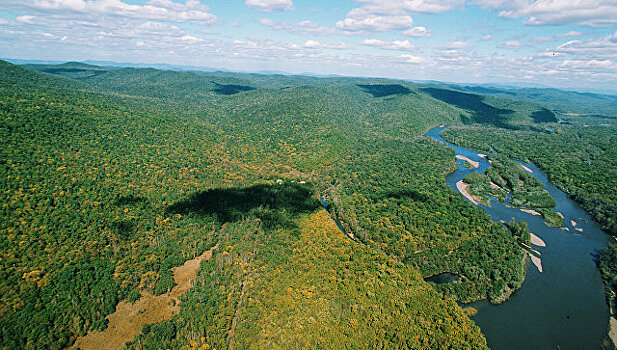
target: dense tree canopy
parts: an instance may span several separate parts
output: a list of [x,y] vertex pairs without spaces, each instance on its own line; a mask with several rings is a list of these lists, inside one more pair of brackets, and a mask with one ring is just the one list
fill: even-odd
[[[173,269],[218,244],[211,259],[203,263],[189,291],[181,297],[181,313],[162,322],[145,325],[128,347],[289,347],[408,347],[486,348],[484,337],[452,299],[467,301],[486,298],[499,303],[522,284],[524,252],[516,245],[526,229],[493,223],[483,211],[472,206],[443,182],[455,166],[453,151],[420,135],[439,124],[468,125],[469,143],[479,149],[491,144],[508,158],[526,154],[567,190],[566,184],[591,203],[606,205],[595,194],[607,194],[615,167],[608,159],[615,135],[601,134],[577,153],[582,165],[593,154],[589,167],[609,178],[609,185],[581,179],[585,167],[569,167],[559,177],[539,153],[516,152],[473,132],[495,133],[495,139],[518,134],[533,140],[565,140],[558,137],[589,137],[563,127],[563,133],[546,134],[547,113],[538,105],[473,95],[467,103],[459,101],[466,96],[405,83],[378,79],[324,78],[106,68],[73,63],[56,66],[29,66],[37,71],[0,62],[0,213],[0,348],[60,348],[72,345],[77,337],[108,327],[106,319],[120,300],[135,301],[144,290],[160,296],[174,287]],[[459,281],[435,286],[422,278],[448,271],[461,277]],[[347,233],[340,232],[318,201],[324,196]],[[603,208],[599,220],[610,228],[616,216]],[[503,117],[496,125],[491,115],[497,112]]]

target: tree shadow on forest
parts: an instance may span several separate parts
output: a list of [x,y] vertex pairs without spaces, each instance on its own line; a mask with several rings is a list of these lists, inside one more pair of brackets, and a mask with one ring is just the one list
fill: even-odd
[[261,219],[264,225],[270,228],[294,226],[291,218],[295,214],[312,212],[320,207],[320,201],[315,197],[311,186],[297,183],[269,184],[261,184],[248,187],[237,187],[221,189],[215,189],[194,193],[188,198],[172,205],[167,208],[168,213],[202,216],[210,216],[216,218],[220,223],[238,221],[249,215],[254,215]]
[[217,86],[212,91],[218,94],[223,95],[232,95],[241,92],[255,90],[256,88],[250,86],[231,84],[220,84],[213,81],[211,82]]
[[113,233],[119,238],[123,240],[127,240],[131,239],[134,235],[136,231],[136,226],[134,221],[129,219],[114,221],[111,228]]
[[425,194],[421,193],[414,190],[401,190],[399,191],[388,191],[380,193],[378,191],[377,195],[382,199],[390,198],[399,199],[410,199],[414,201],[426,202],[430,198]]
[[398,95],[415,94],[413,91],[401,85],[395,84],[379,84],[369,85],[357,84],[357,86],[361,88],[366,92],[372,95],[376,98],[394,95]]
[[107,70],[99,69],[95,69],[87,68],[89,69],[78,68],[74,68],[59,67],[55,68],[49,68],[43,69],[40,71],[47,73],[53,74],[71,76],[69,77],[76,76],[80,76],[83,78],[91,78],[108,72]]
[[555,114],[551,111],[545,108],[541,108],[541,109],[532,113],[529,117],[533,119],[535,123],[539,123],[556,122],[558,121]]
[[131,194],[132,195],[125,196],[121,196],[116,199],[114,203],[118,206],[128,205],[132,205],[146,202],[146,198],[139,196],[135,196]]
[[475,94],[465,93],[451,90],[434,88],[423,88],[422,90],[435,98],[447,103],[468,111],[471,113],[471,117],[461,115],[461,119],[464,124],[470,124],[475,123],[488,125],[492,125],[496,127],[508,129],[518,129],[517,127],[510,124],[509,119],[510,115],[514,114],[513,110],[497,108],[485,103],[483,97]]

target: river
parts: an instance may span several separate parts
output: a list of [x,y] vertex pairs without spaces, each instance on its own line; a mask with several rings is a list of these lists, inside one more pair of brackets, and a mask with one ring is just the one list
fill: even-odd
[[[495,222],[515,220],[527,222],[529,230],[546,242],[546,247],[533,247],[541,253],[542,273],[533,265],[527,263],[527,273],[523,286],[501,305],[492,305],[485,301],[469,304],[479,311],[473,319],[486,337],[490,347],[494,349],[598,349],[608,327],[609,311],[604,295],[604,287],[595,263],[595,258],[601,249],[605,247],[611,238],[580,206],[547,180],[547,176],[533,164],[519,163],[528,167],[557,203],[555,210],[563,213],[565,220],[562,228],[548,226],[541,217],[526,213],[516,208],[509,208],[493,198],[490,207],[480,205]],[[478,169],[469,169],[462,164],[466,162],[458,159],[459,168],[445,179],[450,187],[457,191],[456,184],[472,171],[484,172],[491,164],[472,150],[448,143],[439,135],[446,127],[438,127],[430,130],[426,135],[454,149],[456,153],[479,163]]]

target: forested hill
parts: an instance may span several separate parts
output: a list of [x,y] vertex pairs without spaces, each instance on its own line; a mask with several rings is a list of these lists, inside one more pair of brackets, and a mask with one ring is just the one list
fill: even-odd
[[[428,347],[486,348],[484,336],[453,300],[467,301],[485,298],[499,302],[520,286],[523,276],[523,254],[507,227],[494,223],[445,184],[445,175],[455,168],[454,151],[420,136],[430,128],[441,124],[492,127],[500,130],[548,133],[555,124],[551,113],[538,105],[391,80],[162,71],[153,69],[110,68],[76,64],[19,67],[0,61],[0,186],[1,192],[0,249],[0,348],[60,348],[72,345],[79,336],[108,327],[105,317],[113,312],[119,300],[136,301],[142,292],[163,295],[174,287],[173,268],[215,246],[211,260],[203,262],[191,290],[180,298],[180,314],[146,327],[126,346],[179,348],[183,346],[321,348]],[[458,273],[461,282],[441,287],[424,282],[422,278],[443,272]],[[338,230],[319,203],[322,194],[354,240]]]

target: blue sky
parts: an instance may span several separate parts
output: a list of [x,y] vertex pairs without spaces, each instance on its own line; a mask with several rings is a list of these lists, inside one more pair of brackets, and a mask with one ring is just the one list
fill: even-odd
[[1,0],[0,5],[0,57],[61,61],[106,60],[137,63],[165,63],[177,65],[199,66],[246,71],[277,70],[295,73],[310,72],[314,73],[448,81],[464,83],[527,83],[582,90],[617,90],[617,0],[358,0],[352,1],[244,0]]

